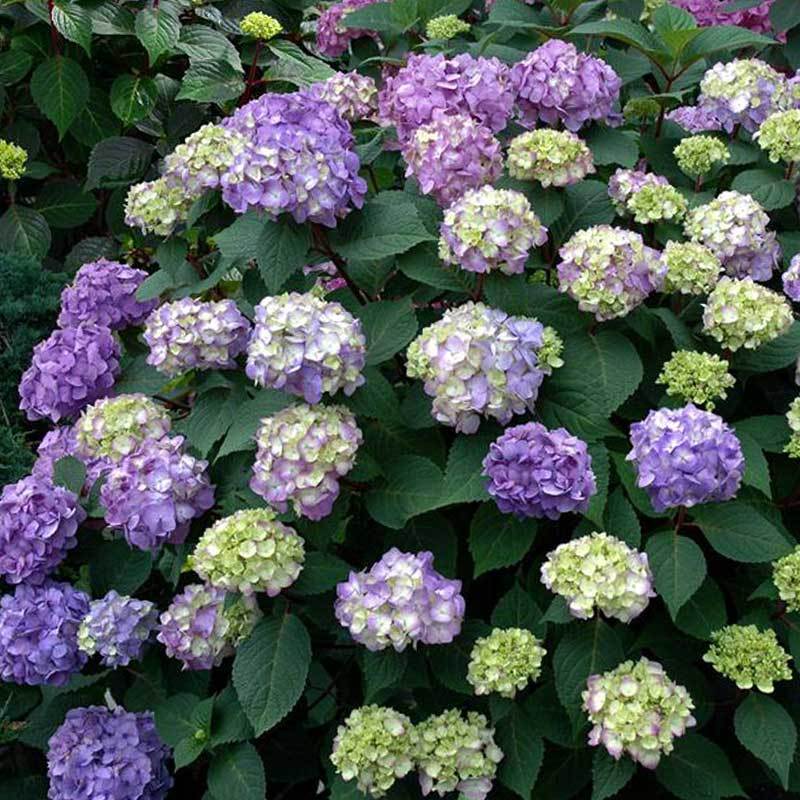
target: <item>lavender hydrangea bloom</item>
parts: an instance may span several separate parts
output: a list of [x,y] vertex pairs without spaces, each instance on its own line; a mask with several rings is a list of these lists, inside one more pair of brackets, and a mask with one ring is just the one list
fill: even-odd
[[402,153],[407,165],[405,176],[415,178],[423,194],[432,194],[440,205],[449,205],[468,190],[492,183],[500,176],[503,164],[500,143],[488,129],[466,115],[445,115],[437,112],[432,122],[418,128],[403,146]]
[[366,192],[366,183],[358,174],[360,162],[354,148],[354,139],[350,126],[332,105],[317,97],[314,90],[288,94],[268,93],[240,108],[223,123],[226,128],[244,136],[248,142],[244,152],[237,156],[232,166],[222,177],[223,200],[239,214],[250,209],[263,209],[271,218],[287,212],[299,223],[309,221],[332,227],[354,207],[361,208]]
[[800,302],[800,253],[792,257],[789,268],[782,274],[782,284],[785,295],[792,300],[796,302]]
[[176,377],[191,369],[231,368],[235,366],[235,358],[245,351],[251,328],[250,324],[231,299],[205,302],[186,297],[180,300],[162,305],[151,313],[146,322],[144,338],[150,349],[146,362],[169,377]]
[[34,476],[27,476],[16,483],[5,485],[0,498],[0,574],[8,583],[18,584],[24,581],[34,584],[43,582],[46,576],[54,570],[77,543],[76,532],[86,515],[72,491]]
[[95,482],[111,464],[106,458],[92,458],[82,455],[79,450],[75,426],[59,426],[45,434],[37,449],[37,458],[32,468],[32,473],[36,478],[52,481],[55,463],[68,455],[82,461],[87,471],[83,489],[89,490]]
[[400,653],[409,644],[445,644],[451,642],[460,632],[465,610],[460,581],[447,579],[433,569],[433,554],[426,551],[415,554],[401,552],[393,547],[367,571],[351,572],[347,580],[338,584],[335,614],[341,625],[348,628],[354,640],[362,644],[372,651],[382,650],[390,646]]
[[770,19],[770,10],[775,0],[766,0],[752,7],[730,10],[730,3],[726,0],[670,0],[671,5],[687,10],[693,15],[698,26],[704,27],[722,25],[732,25],[749,29],[757,33],[768,34],[772,32],[772,25]]
[[378,90],[374,80],[370,77],[354,72],[344,73],[337,72],[327,80],[312,85],[309,89],[309,93],[333,106],[342,117],[349,122],[373,118],[377,110],[377,100]]
[[50,784],[48,800],[163,800],[174,783],[166,764],[172,753],[158,736],[152,712],[130,713],[119,707],[112,710],[99,706],[72,708],[67,712],[65,720],[48,741],[47,763]]
[[366,341],[360,322],[338,303],[324,300],[314,295],[292,292],[273,297],[265,297],[256,308],[256,324],[249,344],[246,374],[258,385],[279,389],[303,398],[310,404],[320,403],[323,393],[332,395],[341,390],[348,396],[365,382],[362,372],[366,357]]
[[552,126],[560,122],[569,130],[575,132],[591,120],[603,121],[610,125],[619,125],[623,117],[613,109],[618,100],[622,82],[614,70],[602,60],[588,54],[578,52],[574,45],[557,39],[550,39],[511,68],[511,83],[515,93],[520,124],[526,128],[535,128],[539,120]]
[[320,16],[317,22],[316,41],[318,51],[323,55],[335,58],[344,54],[348,49],[352,41],[367,36],[377,38],[374,32],[362,29],[345,27],[344,18],[350,13],[359,8],[378,2],[378,0],[340,0],[327,8]]
[[22,376],[19,387],[21,399],[20,408],[30,420],[49,419],[54,422],[73,416],[85,406],[110,393],[119,372],[119,346],[109,328],[89,323],[85,323],[77,327],[54,331],[49,337],[34,347],[31,365]]
[[81,623],[77,634],[79,648],[89,656],[99,654],[102,665],[110,667],[124,666],[141,658],[146,644],[157,623],[157,610],[152,602],[119,595],[116,591],[111,590],[104,597],[91,602],[89,612]]
[[61,296],[61,311],[58,318],[58,325],[63,328],[74,327],[85,322],[90,322],[115,330],[131,326],[140,325],[157,304],[157,299],[142,302],[136,299],[136,292],[147,276],[146,272],[121,263],[102,258],[96,261],[84,264],[78,271],[72,284],[64,289]]
[[644,421],[632,424],[630,431],[632,449],[626,458],[634,464],[637,474],[637,485],[647,492],[655,511],[662,512],[670,508],[687,507],[709,502],[719,502],[731,499],[737,493],[742,480],[745,464],[740,442],[731,428],[717,415],[689,404],[679,409],[660,409],[651,411]]
[[495,133],[505,128],[513,106],[514,94],[511,88],[508,68],[495,58],[475,58],[467,54],[461,54],[449,59],[442,55],[412,54],[404,67],[392,74],[387,74],[379,94],[379,118],[384,126],[394,125],[401,143],[407,141],[418,128],[431,122],[436,115],[467,115]]
[[20,584],[13,594],[0,597],[0,680],[19,684],[63,686],[84,666],[88,657],[79,650],[77,640],[78,625],[89,610],[89,597],[69,584],[47,580],[42,585]]
[[182,451],[183,437],[177,436],[154,440],[145,440],[137,450],[122,459],[110,469],[101,490],[101,501],[106,510],[105,520],[109,526],[121,529],[126,540],[131,546],[144,550],[156,551],[165,543],[180,543],[185,539],[192,519],[200,516],[214,505],[214,490],[206,473],[207,462],[196,459]]
[[491,446],[483,462],[484,472],[488,479],[487,489],[501,511],[523,517],[558,519],[564,512],[586,513],[591,498],[596,492],[596,481],[587,444],[561,427],[550,431],[540,423],[530,422],[506,430]]
[[691,134],[696,134],[711,131],[722,131],[722,124],[710,108],[700,105],[696,106],[683,106],[675,108],[666,115],[666,119],[678,125]]

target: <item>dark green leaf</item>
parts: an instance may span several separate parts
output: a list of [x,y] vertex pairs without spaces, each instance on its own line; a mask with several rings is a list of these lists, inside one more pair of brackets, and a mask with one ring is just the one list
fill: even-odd
[[176,100],[193,100],[197,102],[210,102],[221,104],[238,97],[244,89],[241,71],[226,61],[193,61],[183,77],[180,90],[176,96]]
[[662,597],[668,607],[673,618],[690,597],[697,591],[705,579],[707,571],[706,562],[702,551],[697,544],[686,536],[668,531],[652,535],[648,538],[646,550],[653,574],[657,594]]
[[627,758],[613,759],[601,748],[596,748],[592,763],[592,791],[591,800],[605,800],[618,794],[622,788],[626,786],[633,776],[636,769],[634,762]]
[[784,789],[788,789],[789,772],[793,759],[797,742],[797,730],[794,722],[788,712],[775,700],[758,692],[751,692],[736,710],[734,724],[737,737],[743,745],[770,768],[777,773]]
[[403,455],[390,460],[385,466],[386,485],[368,492],[365,497],[366,506],[370,514],[375,520],[389,528],[402,528],[408,520],[415,516],[438,507],[444,494],[444,477],[441,471],[434,463],[423,457],[410,455]]
[[604,529],[625,542],[631,547],[638,548],[641,541],[641,526],[634,510],[621,488],[617,488],[610,494],[605,513],[605,525]]
[[784,178],[781,173],[769,170],[757,169],[739,173],[734,179],[731,185],[731,189],[751,196],[761,204],[763,208],[769,211],[783,208],[793,203],[795,196],[794,184]]
[[51,227],[65,229],[78,227],[88,221],[96,211],[97,203],[93,195],[84,192],[76,182],[70,181],[55,181],[45,185],[39,194],[36,204],[37,211],[44,217]]
[[310,552],[306,556],[302,571],[296,582],[292,586],[292,592],[302,595],[314,595],[323,593],[334,589],[337,583],[345,580],[351,568],[346,562],[334,555],[328,553]]
[[81,494],[86,478],[86,467],[84,463],[78,459],[72,456],[66,456],[56,461],[53,467],[53,484],[67,488],[77,496]]
[[181,27],[176,13],[165,3],[160,3],[155,6],[139,10],[135,17],[135,34],[147,51],[151,62],[155,63],[161,54],[168,52],[174,48],[178,41]]
[[630,168],[634,166],[639,156],[638,140],[635,134],[606,127],[594,127],[586,138],[586,142],[591,149],[594,157],[594,162],[601,165],[614,164]]
[[737,430],[734,424],[740,442],[745,460],[745,472],[743,478],[743,484],[757,488],[767,496],[771,498],[771,491],[769,469],[766,459],[758,442],[746,432]]
[[524,800],[529,800],[541,766],[544,754],[543,743],[537,735],[535,721],[523,705],[515,704],[508,715],[499,722],[496,729],[496,740],[505,757],[500,765],[498,775],[500,782]]
[[131,137],[111,137],[100,142],[93,148],[88,161],[86,189],[125,187],[142,177],[150,162],[151,155],[154,149],[151,144]]
[[72,123],[82,111],[89,97],[89,83],[85,73],[78,63],[68,58],[58,55],[44,61],[35,69],[30,82],[30,89],[35,103],[42,113],[53,122],[62,138]]
[[124,123],[128,125],[148,117],[155,106],[158,98],[158,90],[154,80],[146,76],[120,75],[114,81],[111,87],[110,98],[111,107],[115,115]]
[[710,640],[711,634],[725,625],[727,621],[727,616],[724,596],[715,582],[711,578],[707,578],[701,586],[683,606],[674,619],[676,627],[688,634],[702,640]]
[[585,180],[565,189],[566,199],[564,212],[553,226],[552,231],[553,235],[557,241],[563,242],[578,230],[595,225],[611,223],[616,215],[608,195],[607,187],[603,182],[591,180]]
[[51,232],[46,220],[39,212],[18,204],[12,204],[0,219],[0,250],[22,253],[41,260],[49,250],[51,242]]
[[769,372],[781,369],[794,363],[800,350],[800,321],[795,320],[789,330],[778,338],[761,346],[754,350],[740,350],[732,357],[732,370],[745,372],[760,373]]
[[109,541],[103,541],[93,550],[89,568],[90,580],[94,594],[101,597],[112,589],[123,595],[132,595],[147,581],[152,569],[152,558],[151,553],[130,547],[122,538]]
[[254,746],[247,741],[227,746],[215,753],[208,770],[208,787],[214,800],[263,800],[266,796],[266,780],[263,762]]
[[485,503],[479,507],[472,520],[469,535],[469,549],[475,565],[474,573],[476,577],[486,572],[518,563],[525,555],[533,543],[537,529],[536,521],[531,519],[521,520],[510,514],[504,514],[498,510],[494,503]]
[[79,116],[74,120],[69,130],[70,135],[83,144],[89,147],[93,147],[105,139],[116,136],[119,132],[119,123],[114,117],[109,101],[105,93],[96,87],[92,87],[87,102]]
[[283,80],[299,86],[306,86],[326,80],[335,74],[335,70],[323,61],[310,55],[291,42],[282,39],[271,41],[268,46],[270,50],[277,58],[277,62],[271,65],[269,69],[269,77],[275,80]]
[[206,25],[188,25],[182,28],[176,49],[188,56],[192,62],[223,60],[230,64],[233,68],[241,71],[242,67],[239,55],[234,45],[220,32]]
[[293,399],[281,392],[267,389],[263,389],[252,399],[241,405],[224,441],[221,446],[217,455],[218,459],[228,454],[255,447],[255,435],[261,420],[290,405]]
[[25,51],[17,49],[12,49],[0,54],[0,85],[7,86],[18,82],[27,74],[33,63],[33,56],[29,53]]
[[405,652],[396,653],[393,649],[390,648],[377,652],[364,651],[363,656],[364,696],[365,702],[371,702],[379,692],[386,689],[402,687],[402,679],[407,667],[408,657]]
[[746,29],[735,26],[718,25],[706,28],[682,51],[682,60],[685,65],[700,58],[706,58],[720,52],[730,52],[746,47],[758,47],[773,44],[774,40]]
[[213,747],[234,742],[247,740],[253,737],[253,730],[245,715],[233,688],[229,684],[214,700],[210,734],[209,746]]
[[529,592],[525,591],[519,583],[515,583],[513,587],[500,599],[492,614],[491,621],[493,626],[504,628],[516,627],[529,629],[541,636],[545,627],[541,624],[543,615],[541,610],[531,596]]
[[369,304],[357,310],[367,341],[367,365],[373,366],[385,362],[406,346],[417,333],[418,321],[409,299],[400,301],[381,301]]
[[58,31],[67,39],[78,44],[89,54],[91,50],[92,25],[91,14],[87,9],[75,3],[61,2],[54,3],[51,13],[52,22]]
[[445,484],[442,505],[470,502],[483,502],[490,499],[486,487],[486,479],[483,475],[483,463],[494,435],[479,433],[474,435],[457,437],[453,442],[449,453],[445,474]]

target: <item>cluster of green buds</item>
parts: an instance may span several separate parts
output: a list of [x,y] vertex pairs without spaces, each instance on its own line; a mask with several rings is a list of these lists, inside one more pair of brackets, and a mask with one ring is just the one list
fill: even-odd
[[696,242],[686,242],[668,241],[662,253],[661,259],[666,265],[666,273],[664,279],[664,292],[669,293],[677,293],[689,295],[707,294],[714,287],[722,270],[721,261],[705,246]]
[[778,596],[786,605],[786,611],[791,612],[800,611],[800,546],[796,546],[792,552],[773,563],[773,582],[778,592]]
[[771,114],[753,135],[753,138],[768,155],[770,161],[776,163],[780,161],[793,162],[800,160],[800,108]]
[[125,203],[125,221],[128,226],[138,228],[145,234],[152,233],[158,236],[168,236],[177,225],[185,221],[192,203],[180,185],[170,185],[164,177],[152,181],[135,184],[129,189]]
[[508,151],[507,164],[510,176],[522,180],[535,180],[540,182],[543,187],[553,186],[560,187],[579,182],[588,174],[595,172],[592,152],[584,142],[572,132],[542,128],[523,133],[511,140]]
[[257,40],[263,41],[267,41],[275,37],[283,31],[283,27],[280,22],[268,14],[261,12],[251,12],[242,18],[240,24],[240,28],[243,34]]
[[430,39],[449,40],[460,34],[469,32],[471,26],[466,22],[460,19],[453,14],[434,17],[428,21],[426,28],[426,37]]
[[10,180],[18,180],[24,175],[28,156],[27,151],[23,148],[11,142],[0,139],[0,177]]
[[773,693],[775,681],[791,679],[791,671],[788,666],[791,657],[778,642],[775,632],[771,629],[761,631],[754,625],[729,625],[711,634],[712,644],[703,657],[704,661],[711,664],[716,671],[735,682],[740,689],[750,689],[754,687],[765,693]]
[[673,353],[671,357],[664,365],[657,379],[657,383],[665,385],[668,395],[699,406],[704,406],[708,411],[713,410],[717,399],[726,399],[728,389],[735,385],[735,378],[728,371],[728,362],[716,355],[697,351],[680,350]]
[[635,124],[643,124],[655,119],[660,115],[661,107],[657,101],[649,97],[637,97],[628,101],[623,108],[623,115],[626,121]]
[[473,686],[476,696],[495,692],[504,697],[513,698],[518,690],[522,690],[531,682],[537,680],[541,672],[542,661],[547,651],[542,647],[542,643],[529,630],[518,628],[495,628],[488,636],[479,638],[472,649],[468,669],[467,680]]
[[687,200],[676,188],[669,184],[648,184],[633,194],[626,206],[628,213],[632,215],[635,221],[640,224],[646,224],[664,221],[680,221],[685,215],[688,208]]
[[800,458],[800,397],[796,397],[792,402],[787,412],[786,417],[791,433],[789,441],[783,450],[792,458]]
[[716,165],[723,165],[730,159],[729,149],[723,141],[715,137],[707,135],[696,135],[685,138],[674,148],[673,153],[682,172],[692,178],[698,178],[709,174]]

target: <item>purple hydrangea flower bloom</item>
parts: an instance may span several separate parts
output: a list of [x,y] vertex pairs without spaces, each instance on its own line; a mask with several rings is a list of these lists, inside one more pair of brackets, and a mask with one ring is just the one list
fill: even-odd
[[47,757],[49,784],[48,800],[163,800],[174,783],[166,765],[171,753],[158,735],[151,712],[131,713],[118,706],[113,710],[99,706],[69,709],[63,723],[49,740]]
[[351,572],[347,580],[338,584],[335,614],[342,626],[349,628],[352,638],[374,652],[391,646],[397,651],[403,651],[408,644],[445,644],[453,641],[460,632],[465,610],[465,602],[461,593],[461,581],[447,579],[433,569],[433,554],[426,551],[415,554],[401,552],[393,547],[367,571]]
[[770,10],[775,0],[765,0],[759,4],[748,8],[729,10],[731,3],[727,0],[670,0],[672,5],[686,10],[693,15],[698,26],[705,27],[723,25],[732,25],[749,29],[757,33],[768,34],[772,32],[772,25],[770,19]]
[[695,106],[682,106],[674,109],[666,115],[666,119],[673,122],[691,134],[697,134],[709,131],[722,131],[722,123],[715,115],[712,110],[701,105]]
[[176,377],[191,369],[226,369],[235,367],[235,358],[245,350],[251,329],[250,323],[238,309],[233,300],[203,302],[186,296],[180,300],[162,305],[151,313],[147,320],[143,337],[151,350],[146,361],[168,377]]
[[133,268],[125,264],[101,258],[97,261],[84,264],[78,271],[72,284],[64,289],[61,296],[61,311],[58,318],[58,325],[63,328],[74,327],[85,322],[90,322],[115,330],[140,325],[157,304],[155,299],[141,302],[136,299],[136,292],[148,275],[145,271]]
[[442,55],[412,54],[403,68],[384,76],[384,83],[379,93],[379,115],[381,123],[386,126],[393,125],[401,142],[406,142],[416,129],[431,122],[437,114],[469,116],[477,122],[496,133],[505,128],[513,107],[514,95],[510,85],[509,69],[496,58],[475,58],[467,54],[461,54],[449,59]]
[[101,490],[101,501],[106,510],[105,520],[110,527],[121,528],[126,541],[132,546],[144,550],[156,551],[165,543],[180,543],[185,539],[192,519],[200,516],[214,505],[214,490],[205,471],[208,463],[183,452],[183,436],[153,440],[145,440],[139,448],[121,460],[110,469]]
[[432,122],[418,128],[403,146],[402,153],[407,165],[405,176],[415,178],[423,194],[432,194],[440,205],[449,205],[466,191],[494,182],[501,175],[503,163],[500,144],[489,129],[466,115],[445,115],[437,112]]
[[89,596],[68,584],[47,580],[42,585],[20,584],[13,594],[0,597],[0,680],[19,684],[64,686],[87,662],[87,656],[79,650],[77,639],[78,626],[89,609]]
[[152,602],[119,595],[116,591],[110,590],[103,598],[92,601],[87,615],[83,620],[78,631],[78,643],[81,650],[90,656],[99,654],[102,665],[110,667],[124,666],[141,658],[146,644],[157,623],[157,610]]
[[9,583],[40,583],[61,563],[68,551],[77,545],[76,531],[87,515],[71,491],[34,476],[28,476],[13,484],[5,485],[0,498],[0,574]]
[[262,209],[273,218],[287,212],[298,222],[309,221],[332,227],[354,207],[361,208],[366,192],[366,183],[358,174],[360,162],[354,148],[354,139],[350,126],[333,106],[316,96],[316,89],[288,94],[268,93],[240,108],[224,122],[224,126],[243,135],[248,141],[245,151],[236,157],[232,166],[222,177],[223,200],[239,214],[250,209]]
[[541,121],[553,126],[560,122],[569,130],[575,132],[591,120],[603,121],[610,125],[619,125],[623,117],[613,109],[618,100],[622,82],[614,70],[602,60],[591,55],[578,52],[574,45],[557,39],[550,39],[511,68],[511,82],[515,93],[520,124],[528,129],[533,128]]
[[591,498],[596,492],[596,481],[586,443],[562,428],[550,430],[540,423],[530,422],[506,430],[491,446],[483,463],[484,473],[488,478],[487,489],[501,511],[523,517],[558,519],[564,512],[586,513]]
[[782,274],[782,280],[783,290],[787,297],[796,302],[800,302],[800,253],[792,257],[789,268]]
[[48,338],[34,347],[31,365],[22,376],[19,388],[21,399],[20,407],[30,420],[47,419],[56,422],[65,417],[74,416],[85,406],[109,394],[119,373],[119,345],[108,328],[90,323],[86,323],[77,327],[54,331]]
[[52,481],[55,463],[65,457],[69,456],[79,459],[86,467],[87,471],[84,489],[89,490],[102,473],[110,466],[110,461],[104,458],[89,458],[81,453],[78,444],[76,431],[74,426],[59,426],[45,434],[37,449],[37,458],[31,470],[36,478]]
[[363,119],[373,119],[377,111],[377,100],[378,90],[374,80],[370,77],[354,72],[344,73],[338,72],[326,80],[312,85],[308,89],[309,93],[334,107],[340,115],[349,122],[353,122]]
[[731,499],[737,492],[742,480],[745,464],[740,443],[732,429],[716,414],[698,409],[693,404],[677,409],[660,409],[651,411],[644,421],[632,424],[630,431],[632,449],[626,459],[633,462],[637,472],[637,485],[647,492],[655,511],[662,512],[670,508],[687,507],[709,502],[719,502]]
[[352,41],[367,36],[378,39],[373,31],[355,28],[346,28],[344,22],[344,17],[359,8],[378,2],[378,0],[341,0],[327,8],[320,16],[317,22],[316,41],[318,51],[324,55],[335,58],[344,54],[348,49]]

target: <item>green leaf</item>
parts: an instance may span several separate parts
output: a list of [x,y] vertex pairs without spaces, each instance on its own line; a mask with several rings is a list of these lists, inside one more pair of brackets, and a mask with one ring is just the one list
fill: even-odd
[[173,49],[179,41],[181,24],[173,9],[164,3],[160,3],[156,6],[142,9],[135,14],[135,32],[137,37],[147,51],[151,63],[155,63],[160,55]]
[[586,142],[592,151],[595,163],[600,165],[613,164],[630,168],[634,166],[639,156],[638,140],[635,134],[606,127],[594,127],[586,138]]
[[253,730],[246,717],[232,686],[228,685],[214,700],[210,732],[209,746],[213,747],[234,742],[247,740],[253,737]]
[[193,61],[182,78],[180,90],[176,96],[176,100],[193,100],[197,102],[210,102],[221,104],[238,97],[244,91],[244,84],[241,71],[226,61]]
[[227,62],[235,69],[241,71],[242,67],[240,56],[234,45],[220,32],[206,25],[188,25],[182,28],[176,49],[188,56],[192,62],[201,61],[213,61],[222,60]]
[[198,397],[189,416],[185,418],[177,428],[198,451],[202,457],[206,457],[214,446],[226,433],[238,415],[245,399],[244,391],[239,387],[232,389],[219,388],[208,391]]
[[602,21],[584,23],[573,28],[570,32],[570,36],[600,36],[610,38],[632,46],[639,50],[648,54],[663,52],[663,47],[656,36],[639,23],[623,19],[607,19]]
[[631,547],[638,548],[641,542],[641,527],[635,511],[621,488],[617,488],[610,494],[605,513],[605,525],[603,529],[622,540]]
[[701,586],[683,606],[674,619],[675,625],[682,631],[696,638],[707,641],[711,639],[711,634],[725,625],[727,621],[727,615],[724,597],[718,585],[708,576]]
[[729,52],[747,47],[760,47],[774,44],[774,40],[746,29],[735,26],[716,25],[712,27],[704,28],[698,36],[694,38],[682,52],[683,65],[687,65],[700,58],[706,58],[720,52]]
[[86,104],[81,113],[74,121],[70,127],[69,134],[81,143],[89,147],[93,147],[105,139],[116,136],[119,132],[120,127],[118,122],[114,117],[108,98],[100,88],[92,87]]
[[84,192],[76,182],[70,181],[52,181],[43,187],[36,200],[36,209],[53,228],[67,229],[81,226],[91,218],[97,208],[97,203],[93,195]]
[[120,75],[114,81],[111,87],[110,96],[111,107],[115,115],[124,123],[128,125],[148,117],[154,108],[158,98],[158,90],[155,81],[148,76]]
[[135,22],[134,15],[129,8],[119,6],[114,0],[104,0],[92,8],[91,17],[93,32],[98,35],[108,36],[133,35],[135,31]]
[[56,29],[68,40],[79,44],[89,56],[91,49],[92,24],[91,13],[85,8],[75,3],[63,2],[57,2],[52,6],[51,19]]
[[86,467],[84,463],[78,459],[72,456],[66,456],[56,461],[53,467],[53,475],[52,480],[55,485],[64,487],[68,489],[77,496],[80,496],[82,490],[86,479]]
[[33,63],[33,56],[29,53],[23,50],[17,49],[11,49],[0,54],[0,85],[4,86],[8,86],[18,82],[27,75]]
[[733,500],[725,503],[704,505],[693,508],[690,513],[714,549],[722,555],[736,561],[748,563],[762,563],[772,561],[790,552],[792,547],[775,525],[755,508],[742,501]]
[[16,204],[12,204],[0,219],[0,250],[21,253],[40,259],[47,255],[51,242],[51,232],[46,220],[42,214],[30,208]]
[[771,453],[782,453],[789,438],[790,430],[785,415],[761,415],[737,421],[734,425],[737,435],[745,435],[753,439],[764,450]]
[[529,629],[541,635],[545,632],[542,623],[543,613],[531,596],[517,581],[512,587],[500,600],[492,613],[491,622],[493,626],[505,628],[515,627]]
[[420,20],[417,5],[417,0],[392,0],[392,2],[378,2],[358,9],[345,15],[343,22],[345,27],[374,31],[394,36],[410,29]]
[[584,515],[586,519],[595,524],[598,528],[602,528],[605,508],[607,502],[610,477],[610,467],[608,451],[602,444],[596,442],[589,444],[589,453],[592,460],[591,467],[596,479],[596,492],[591,498],[588,508]]
[[476,578],[488,571],[516,564],[523,558],[532,545],[537,531],[536,521],[532,519],[521,520],[510,514],[504,514],[498,510],[494,503],[485,503],[479,507],[471,522],[469,536],[469,549],[475,565],[474,574]]
[[152,558],[151,553],[130,547],[122,538],[109,541],[102,541],[93,549],[89,566],[89,575],[93,593],[97,596],[102,596],[112,589],[123,595],[133,595],[149,578],[152,568]]
[[524,800],[529,800],[543,760],[544,748],[542,741],[537,734],[536,724],[530,714],[523,705],[514,704],[509,714],[496,725],[496,742],[505,755],[499,767],[498,775],[500,782]]
[[395,652],[392,648],[377,652],[364,651],[362,657],[364,685],[364,700],[368,703],[372,701],[378,693],[385,689],[402,687],[402,679],[407,667],[408,657],[405,652]]
[[766,459],[758,442],[746,432],[740,431],[734,426],[740,443],[745,461],[745,471],[743,477],[743,484],[757,488],[771,499],[771,490],[769,469]]
[[57,127],[60,140],[77,116],[81,113],[89,97],[89,82],[81,66],[71,59],[58,55],[44,61],[34,70],[30,83],[31,94],[38,108]]
[[466,680],[467,671],[472,649],[477,639],[488,635],[492,628],[480,620],[467,620],[463,626],[460,634],[454,641],[446,646],[429,647],[425,650],[431,669],[431,673],[438,683],[453,691],[473,697],[474,689]]
[[449,452],[445,475],[444,497],[441,505],[447,505],[470,502],[484,502],[490,499],[486,486],[486,480],[483,474],[483,461],[487,454],[491,443],[495,438],[493,434],[478,433],[474,435],[456,437]]
[[266,780],[263,762],[254,746],[248,742],[241,742],[226,747],[215,753],[208,770],[208,787],[214,800],[263,800],[266,796]]
[[800,6],[797,5],[796,0],[777,0],[772,5],[770,9],[770,19],[774,30],[780,32],[787,31],[800,24]]
[[652,535],[648,538],[646,550],[653,574],[656,591],[664,600],[673,618],[687,601],[699,588],[706,577],[707,569],[704,555],[696,543],[687,537],[668,531]]
[[209,728],[211,719],[211,703],[207,701],[203,702],[196,695],[187,693],[179,693],[168,698],[154,707],[155,720],[159,735],[168,746],[175,747],[184,739],[193,738],[198,731],[204,732]]
[[282,39],[270,41],[268,48],[279,59],[275,63],[270,65],[268,73],[269,77],[274,80],[282,80],[292,83],[297,86],[306,86],[326,80],[335,74],[335,70],[323,61],[308,54],[293,43]]
[[794,202],[795,196],[794,184],[790,181],[785,179],[781,173],[775,171],[759,169],[739,173],[732,181],[731,189],[751,196],[760,203],[765,210],[770,211],[786,207]]
[[734,723],[736,736],[744,746],[771,769],[777,773],[784,789],[788,789],[789,772],[793,759],[797,742],[797,730],[794,722],[789,714],[776,700],[757,692],[750,692],[735,712]]
[[601,748],[596,748],[592,763],[592,789],[591,800],[605,800],[618,794],[628,783],[634,775],[636,768],[634,762],[626,757],[615,760],[611,757]]
[[293,592],[302,595],[316,595],[333,590],[338,583],[346,579],[351,568],[345,561],[329,553],[311,552],[306,554],[304,565],[299,577],[292,587]]
[[612,222],[616,214],[609,198],[606,185],[599,181],[585,180],[579,183],[566,187],[565,192],[566,197],[564,213],[560,216],[552,228],[552,233],[557,242],[563,242],[578,230],[601,224],[608,224]]
[[239,408],[235,419],[230,427],[217,455],[217,459],[234,452],[255,448],[255,435],[261,420],[288,406],[292,403],[292,398],[281,392],[268,389],[264,389],[259,391],[254,398],[242,404]]
[[308,633],[299,618],[288,613],[279,618],[267,618],[260,621],[250,636],[238,648],[233,667],[233,683],[243,709],[257,736],[272,728],[290,712],[303,692],[311,658],[311,646]]
[[367,341],[367,353],[366,362],[368,366],[375,366],[388,360],[405,347],[416,335],[418,328],[418,322],[409,298],[401,301],[381,301],[362,306],[357,312],[362,324]]
[[733,371],[760,373],[775,371],[786,367],[794,363],[800,350],[800,321],[795,320],[789,330],[784,334],[776,339],[753,350],[741,350],[734,354],[731,364]]
[[130,137],[111,137],[100,142],[93,148],[88,161],[86,189],[126,187],[143,176],[149,164],[154,148],[152,144]]

